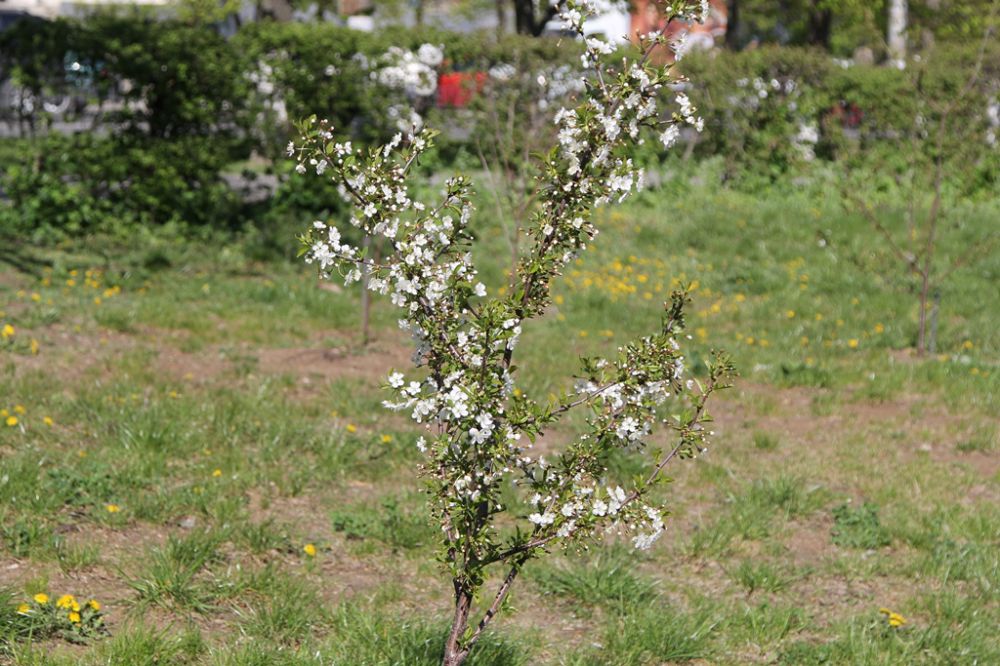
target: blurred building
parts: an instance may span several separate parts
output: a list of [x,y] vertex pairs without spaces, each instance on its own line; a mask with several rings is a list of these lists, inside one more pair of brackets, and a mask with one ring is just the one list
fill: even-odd
[[674,21],[666,26],[666,19],[662,16],[653,0],[632,0],[632,8],[630,36],[634,41],[637,35],[643,35],[666,28],[665,34],[672,42],[683,41],[682,53],[692,50],[703,50],[712,48],[716,43],[721,43],[725,37],[727,25],[728,10],[726,0],[710,0],[710,10],[708,19],[703,24]]
[[165,6],[170,0],[0,0],[0,15],[11,17],[24,16],[33,16],[41,18],[51,19],[62,16],[74,16],[79,15],[97,6],[122,5]]

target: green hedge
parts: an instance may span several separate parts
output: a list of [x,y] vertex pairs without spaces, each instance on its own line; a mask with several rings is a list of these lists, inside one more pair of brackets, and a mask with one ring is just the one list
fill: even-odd
[[[414,48],[426,42],[443,45],[447,71],[481,71],[496,63],[514,63],[527,70],[575,59],[580,52],[573,41],[440,32],[433,30],[392,30],[370,34],[325,24],[253,23],[228,40],[209,28],[132,13],[97,15],[81,21],[23,22],[0,34],[0,73],[38,96],[74,89],[62,64],[75,60],[98,73],[90,93],[99,100],[123,90],[121,102],[100,121],[102,132],[67,137],[43,133],[50,119],[37,107],[27,120],[40,131],[38,139],[18,142],[15,156],[0,166],[0,183],[11,202],[0,210],[3,225],[41,237],[142,224],[241,225],[247,217],[263,222],[335,211],[340,201],[314,178],[295,177],[280,158],[295,119],[314,114],[330,119],[360,143],[380,140],[387,134],[386,101],[368,81],[369,73],[355,61],[356,53],[375,58],[392,46]],[[995,191],[1000,166],[997,149],[984,149],[987,104],[1000,90],[1000,48],[993,44],[975,86],[962,90],[977,56],[973,46],[940,48],[933,53],[916,84],[912,73],[879,66],[841,67],[825,53],[803,49],[765,48],[737,53],[721,51],[687,56],[680,67],[691,78],[688,91],[706,120],[706,130],[687,153],[695,158],[724,156],[726,178],[737,183],[769,183],[833,160],[863,167],[879,164],[878,173],[887,178],[906,167],[914,149],[930,160],[938,150],[946,151],[957,178],[968,191]],[[220,178],[227,166],[257,155],[279,173],[279,195],[263,206],[242,207]],[[458,133],[443,138],[434,168],[450,167],[476,152]],[[957,100],[950,131],[940,146],[920,135],[942,104]],[[474,111],[429,110],[429,125],[459,124],[475,132]],[[641,160],[653,164],[679,157],[679,148],[666,156],[650,141]],[[769,94],[748,105],[755,79],[765,83]],[[269,103],[282,98],[288,118],[280,123]],[[267,91],[251,78],[269,67]],[[856,126],[845,128],[846,114],[855,113]]]
[[[700,138],[695,155],[725,157],[729,177],[767,177],[773,179],[803,167],[803,152],[796,148],[794,140],[804,122],[817,130],[814,157],[824,161],[855,160],[861,165],[906,169],[916,160],[929,161],[942,151],[955,173],[963,178],[969,191],[994,188],[997,184],[1000,150],[984,146],[989,124],[986,112],[988,104],[1000,95],[1000,45],[992,44],[980,60],[978,44],[940,48],[925,55],[925,62],[905,71],[885,66],[861,65],[843,66],[819,50],[771,47],[737,53],[721,51],[691,56],[680,64],[693,83],[689,92],[706,120],[706,130]],[[756,108],[749,108],[741,94],[740,81],[766,81],[768,94]],[[945,107],[952,106],[940,147],[936,139],[936,129]],[[783,94],[788,81],[794,82],[794,93]],[[770,82],[777,81],[783,92],[776,94]],[[972,76],[978,62],[982,65],[979,76]]]

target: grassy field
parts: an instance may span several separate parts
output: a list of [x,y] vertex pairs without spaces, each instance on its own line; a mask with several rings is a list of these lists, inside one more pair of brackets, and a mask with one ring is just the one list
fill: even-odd
[[[521,345],[524,389],[538,396],[565,390],[579,354],[605,351],[656,326],[660,303],[674,285],[695,280],[688,355],[696,368],[712,347],[731,351],[743,376],[714,406],[717,436],[707,456],[677,464],[663,493],[673,513],[666,536],[649,553],[637,554],[614,542],[530,564],[508,611],[474,657],[472,664],[647,665],[690,661],[705,664],[1000,664],[1000,255],[956,271],[942,289],[935,354],[915,357],[917,299],[863,220],[844,213],[835,197],[803,192],[759,196],[676,186],[602,213],[603,234],[560,284],[552,313],[527,328]],[[375,306],[373,342],[359,346],[357,294],[318,283],[308,269],[297,264],[251,261],[242,242],[201,245],[160,240],[110,252],[95,243],[43,254],[55,263],[35,275],[5,269],[0,280],[0,380],[0,664],[436,665],[451,601],[447,582],[432,557],[436,539],[414,471],[418,431],[380,408],[380,384],[391,367],[406,367],[409,354],[386,302]],[[997,224],[997,207],[971,204],[957,213],[965,225],[946,229],[941,256],[955,256],[966,239]],[[492,290],[503,284],[507,249],[500,225],[487,219],[477,251]],[[65,593],[82,605],[81,623],[65,621],[74,601],[47,615]],[[556,446],[579,426],[571,420],[542,443]]]

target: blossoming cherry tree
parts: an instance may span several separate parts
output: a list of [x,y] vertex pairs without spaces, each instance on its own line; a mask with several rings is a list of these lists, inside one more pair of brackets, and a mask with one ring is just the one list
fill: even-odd
[[[302,139],[288,147],[300,166],[331,178],[356,208],[349,222],[369,236],[383,237],[392,251],[376,262],[345,240],[336,226],[317,220],[303,237],[305,258],[327,278],[338,272],[350,284],[366,272],[368,289],[388,296],[401,311],[399,326],[415,339],[412,376],[395,371],[388,375],[386,408],[407,412],[426,432],[417,442],[424,459],[420,469],[431,489],[431,509],[441,528],[441,554],[454,590],[454,615],[444,650],[444,666],[460,666],[502,607],[524,564],[555,547],[581,543],[611,532],[630,535],[636,548],[649,548],[663,532],[665,511],[650,494],[669,461],[693,456],[706,446],[706,401],[715,390],[727,386],[733,368],[724,355],[715,355],[702,382],[688,377],[680,344],[687,295],[678,291],[666,305],[659,331],[619,348],[612,358],[585,358],[574,388],[558,399],[540,403],[519,390],[515,352],[525,323],[546,313],[553,279],[599,234],[592,214],[596,207],[620,201],[641,187],[643,174],[628,155],[645,131],[653,130],[667,148],[676,141],[681,124],[701,127],[694,108],[682,93],[675,96],[677,110],[663,117],[655,104],[676,80],[669,66],[654,65],[650,54],[667,39],[660,32],[639,38],[640,54],[609,66],[611,47],[600,38],[587,37],[582,61],[589,73],[577,105],[557,111],[558,145],[543,159],[537,205],[529,222],[530,247],[519,261],[510,293],[490,299],[470,257],[470,182],[461,174],[447,181],[441,200],[429,204],[413,199],[407,183],[413,165],[434,143],[431,130],[396,135],[387,145],[364,151],[337,139],[329,123],[313,118],[302,123]],[[575,408],[587,411],[587,430],[557,454],[533,455],[531,443],[549,427]],[[623,449],[645,457],[646,470],[626,485],[609,479],[608,457]],[[593,11],[587,0],[570,0],[559,7],[560,19],[583,36],[583,22]],[[662,9],[668,19],[703,20],[708,3],[688,0],[669,3]],[[656,425],[673,434],[668,444],[651,439]],[[484,588],[495,570],[496,588],[484,595]]]

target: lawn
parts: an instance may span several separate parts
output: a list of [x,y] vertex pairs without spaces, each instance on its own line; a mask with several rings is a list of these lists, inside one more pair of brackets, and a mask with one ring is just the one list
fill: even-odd
[[[537,397],[566,390],[580,355],[603,352],[653,329],[670,290],[691,283],[689,359],[696,372],[713,347],[730,350],[742,376],[713,406],[716,436],[706,456],[676,464],[662,493],[672,512],[666,536],[648,553],[633,553],[614,537],[587,552],[565,552],[528,566],[506,612],[477,651],[473,664],[882,664],[1000,664],[1000,254],[960,268],[942,285],[934,354],[915,355],[917,300],[903,274],[862,218],[845,212],[838,198],[821,187],[754,195],[674,182],[600,214],[602,233],[557,286],[552,312],[524,330],[522,388]],[[0,325],[9,324],[0,353],[0,664],[47,664],[345,664],[437,664],[452,600],[446,578],[433,559],[437,538],[416,473],[418,430],[380,407],[385,374],[408,365],[409,351],[387,302],[373,308],[374,341],[360,345],[358,294],[324,282],[298,263],[254,259],[245,239],[195,244],[162,237],[110,250],[96,240],[31,255],[50,263],[34,273],[0,271]],[[488,197],[482,196],[477,255],[491,291],[502,288],[509,249]],[[996,225],[997,205],[968,203],[941,235],[941,257],[958,256],[964,243]],[[85,629],[41,618],[64,594],[99,602]],[[580,424],[570,420],[540,441],[541,449],[566,441]],[[624,475],[635,462],[624,455],[614,463]]]

